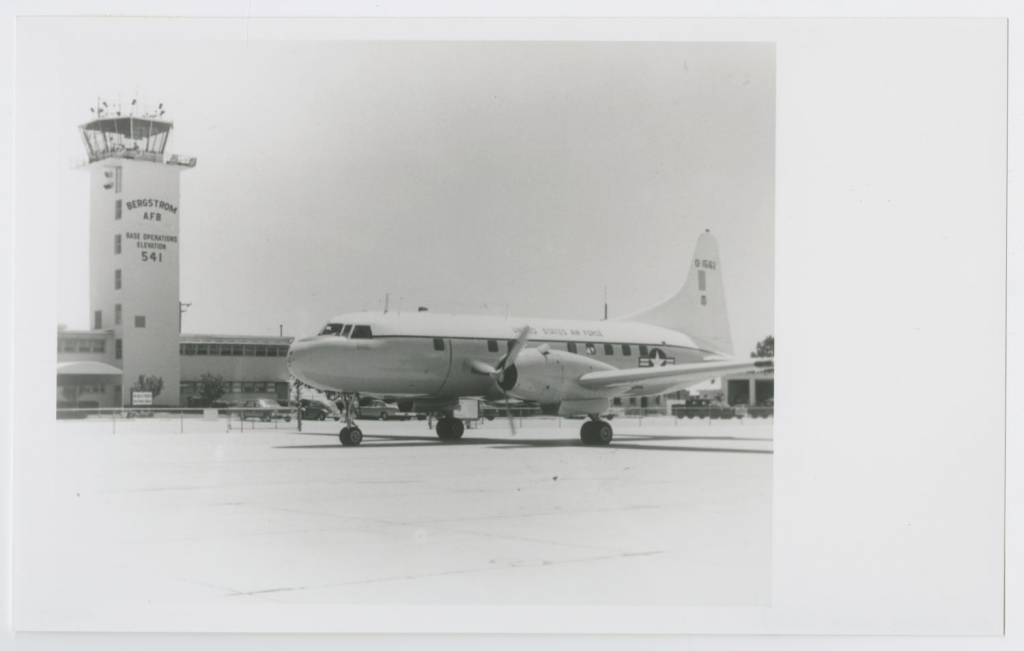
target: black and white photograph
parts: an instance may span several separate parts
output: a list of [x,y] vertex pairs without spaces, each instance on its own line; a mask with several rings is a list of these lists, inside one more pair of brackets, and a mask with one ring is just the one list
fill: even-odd
[[13,620],[16,630],[81,632],[854,634],[997,635],[1002,624],[1005,482],[1006,25],[997,21],[547,20],[68,18],[19,19],[17,118],[15,312],[28,316],[15,329]]
[[75,542],[60,554],[61,598],[120,601],[405,604],[764,606],[770,604],[773,377],[774,46],[769,43],[645,43],[287,42],[262,44],[204,44],[119,57],[120,43],[64,51],[62,157],[59,324],[57,328],[57,448],[60,539]]

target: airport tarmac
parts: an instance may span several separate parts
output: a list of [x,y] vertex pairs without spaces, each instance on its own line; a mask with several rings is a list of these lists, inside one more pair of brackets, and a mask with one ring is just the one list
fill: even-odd
[[366,438],[360,447],[341,447],[335,422],[282,423],[228,430],[226,421],[141,420],[132,422],[64,421],[57,424],[58,598],[70,602],[152,603],[489,604],[674,606],[770,606],[771,569],[772,421],[678,421],[670,419],[614,420],[615,440],[608,448],[581,445],[578,420],[526,419],[513,437],[502,419],[483,423],[455,443],[440,442],[426,422],[359,422]]

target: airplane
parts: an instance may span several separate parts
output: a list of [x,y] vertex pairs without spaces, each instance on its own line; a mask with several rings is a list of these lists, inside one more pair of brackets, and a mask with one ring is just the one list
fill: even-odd
[[773,368],[773,359],[732,357],[732,345],[717,242],[708,230],[699,236],[684,284],[672,296],[650,308],[625,317],[597,321],[440,314],[423,310],[410,313],[380,312],[349,313],[332,318],[317,335],[296,340],[289,349],[287,362],[291,375],[306,385],[343,397],[346,423],[338,435],[342,446],[360,445],[363,437],[353,418],[356,395],[412,399],[414,411],[439,414],[435,432],[441,440],[456,441],[463,436],[465,424],[453,415],[461,398],[476,397],[488,400],[514,399],[535,402],[551,414],[588,416],[579,433],[584,445],[608,445],[613,439],[612,425],[601,419],[613,398],[660,395],[719,376]]

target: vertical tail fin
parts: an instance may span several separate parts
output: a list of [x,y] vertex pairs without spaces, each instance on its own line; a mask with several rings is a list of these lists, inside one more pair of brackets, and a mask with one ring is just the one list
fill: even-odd
[[673,296],[650,308],[626,317],[621,320],[640,322],[682,332],[694,339],[698,344],[716,352],[732,355],[733,349],[724,292],[724,286],[717,242],[710,232],[700,234],[690,265],[685,283]]

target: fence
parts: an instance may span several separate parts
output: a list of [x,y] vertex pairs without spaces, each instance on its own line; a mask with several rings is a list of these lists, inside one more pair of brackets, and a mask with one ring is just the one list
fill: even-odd
[[[227,408],[213,409],[191,408],[134,407],[130,408],[58,408],[56,414],[58,420],[84,420],[91,424],[108,424],[112,432],[143,429],[149,432],[187,432],[223,431],[254,429],[276,429],[296,426],[297,414],[295,408]],[[148,427],[138,427],[144,424]]]
[[[288,407],[272,408],[143,408],[57,408],[57,419],[85,421],[99,432],[121,433],[205,433],[277,429],[294,431],[299,428],[297,409]],[[603,415],[605,419],[628,426],[672,427],[687,425],[742,424],[773,419],[773,408],[703,407],[684,407],[676,405],[668,415],[661,409],[643,408],[630,408],[614,410]],[[532,411],[512,409],[516,428],[571,428],[582,424],[583,416],[571,417],[545,416]],[[467,422],[469,428],[490,429],[507,427],[507,415],[501,410]],[[323,422],[303,419],[301,427],[320,431],[335,430],[340,426],[338,421],[330,420]],[[420,426],[432,429],[434,422],[433,418]]]

